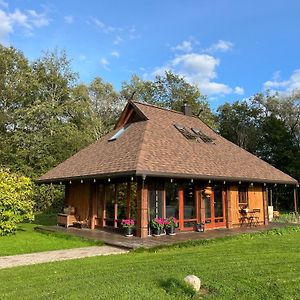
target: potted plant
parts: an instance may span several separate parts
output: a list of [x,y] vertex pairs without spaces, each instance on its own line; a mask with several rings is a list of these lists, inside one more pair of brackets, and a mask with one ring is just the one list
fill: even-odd
[[125,231],[125,236],[130,237],[134,236],[133,235],[133,230],[135,223],[136,222],[132,219],[123,219],[121,223],[123,229],[124,227]]
[[175,232],[175,228],[178,227],[178,220],[174,217],[173,216],[169,217],[169,218],[165,220],[165,225],[166,231],[168,235],[173,235],[177,234]]
[[203,222],[199,222],[201,223],[195,223],[195,231],[200,232],[204,232],[205,228],[205,223]]
[[151,224],[152,232],[154,236],[158,236],[162,233],[165,223],[163,218],[156,218],[151,220]]

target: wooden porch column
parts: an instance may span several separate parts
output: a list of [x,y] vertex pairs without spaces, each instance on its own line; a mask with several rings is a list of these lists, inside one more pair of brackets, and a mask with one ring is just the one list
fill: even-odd
[[298,190],[296,186],[294,189],[294,209],[296,213],[298,211],[297,200],[298,196],[297,198],[297,192]]
[[98,185],[95,183],[93,183],[90,185],[91,189],[91,202],[90,219],[90,227],[91,229],[95,229],[95,225],[97,214],[97,205],[98,189]]
[[147,237],[148,235],[148,187],[146,182],[144,180],[143,182],[139,181],[137,183],[137,194],[136,192],[137,198],[137,211],[138,215],[137,224],[137,236],[143,238]]
[[200,219],[201,223],[205,223],[205,206],[203,194],[204,187],[202,185],[202,187],[200,191]]
[[183,184],[180,184],[178,188],[179,204],[179,229],[183,229],[184,227],[184,188]]
[[232,212],[231,197],[231,193],[230,186],[225,186],[224,190],[225,192],[225,206],[226,212],[225,210],[226,220],[226,224],[227,228],[232,228]]
[[196,206],[196,215],[197,223],[201,222],[201,199],[200,195],[201,191],[200,187],[198,184],[195,186],[195,190]]
[[126,201],[126,215],[127,219],[130,219],[131,217],[131,182],[127,182],[127,186]]
[[70,185],[71,184],[67,183],[65,185],[65,191],[64,206],[66,207],[68,206],[69,198],[70,189]]
[[264,224],[267,225],[268,225],[268,199],[267,188],[264,186],[262,186],[263,202],[263,206],[264,220]]

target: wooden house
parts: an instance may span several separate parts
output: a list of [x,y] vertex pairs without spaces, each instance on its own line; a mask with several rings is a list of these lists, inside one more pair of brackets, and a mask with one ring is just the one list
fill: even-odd
[[129,101],[122,113],[113,131],[77,153],[38,179],[40,184],[65,184],[65,204],[76,208],[76,216],[82,221],[87,221],[91,229],[109,227],[118,228],[123,218],[134,218],[137,222],[137,237],[147,237],[150,232],[150,220],[156,217],[166,218],[172,216],[179,218],[179,230],[193,230],[195,223],[203,222],[206,229],[223,228],[230,228],[241,225],[241,209],[246,206],[250,210],[256,210],[256,220],[260,224],[267,224],[268,186],[276,184],[298,185],[296,180],[222,137],[196,117],[192,115],[189,106],[185,106],[182,112],[168,110],[144,103]]

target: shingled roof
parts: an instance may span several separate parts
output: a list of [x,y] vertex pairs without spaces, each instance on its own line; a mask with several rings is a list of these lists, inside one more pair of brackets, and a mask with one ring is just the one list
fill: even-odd
[[[116,129],[74,155],[38,179],[39,183],[57,182],[73,179],[130,176],[153,176],[175,178],[191,178],[196,179],[258,182],[292,184],[297,184],[296,180],[267,163],[220,136],[198,118],[175,111],[164,109],[148,104],[130,101],[125,108],[117,124]],[[126,124],[130,124],[118,138],[112,141],[108,141]],[[191,136],[187,138],[174,125],[177,124],[183,126]],[[192,128],[200,130],[202,137],[196,136]],[[205,141],[205,137],[210,138]]]

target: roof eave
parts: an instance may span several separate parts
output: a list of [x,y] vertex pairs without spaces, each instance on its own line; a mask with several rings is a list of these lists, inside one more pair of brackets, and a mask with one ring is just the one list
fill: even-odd
[[242,181],[240,182],[258,183],[275,184],[279,184],[298,185],[298,181],[292,178],[290,179],[292,180],[284,180],[262,179],[258,178],[236,177],[220,176],[208,175],[196,174],[176,173],[162,172],[148,171],[144,171],[140,170],[136,172],[136,176],[157,177],[161,177],[177,179],[184,179],[207,180],[218,181],[237,182]]

